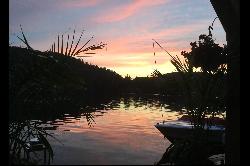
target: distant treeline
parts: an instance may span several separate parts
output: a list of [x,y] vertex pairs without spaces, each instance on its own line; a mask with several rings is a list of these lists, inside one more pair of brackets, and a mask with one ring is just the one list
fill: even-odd
[[126,91],[128,92],[140,94],[160,94],[172,96],[176,96],[181,95],[181,91],[178,84],[178,80],[180,76],[179,73],[177,73],[173,72],[173,73],[164,74],[160,76],[156,77],[137,77],[132,80],[126,79],[125,77],[126,85]]

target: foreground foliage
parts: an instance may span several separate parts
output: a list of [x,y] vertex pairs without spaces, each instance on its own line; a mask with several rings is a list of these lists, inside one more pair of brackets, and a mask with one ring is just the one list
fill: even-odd
[[[191,140],[176,141],[168,148],[162,158],[157,164],[162,164],[166,163],[173,164],[213,164],[208,161],[208,157],[213,154],[224,153],[224,145],[210,145],[206,139],[206,135],[203,135],[210,129],[204,129],[205,125],[214,125],[211,123],[206,123],[205,119],[210,116],[214,117],[226,112],[226,91],[227,87],[226,82],[227,68],[226,64],[227,50],[226,46],[222,47],[216,44],[212,36],[211,29],[211,25],[209,28],[209,35],[203,34],[199,36],[199,41],[189,43],[191,46],[191,52],[182,51],[181,54],[184,58],[184,62],[177,56],[173,56],[156,41],[154,42],[157,44],[169,54],[172,63],[181,75],[179,82],[185,103],[186,114],[190,117],[191,122],[194,126],[193,133],[193,139]],[[200,70],[199,75],[195,74],[197,70]]]

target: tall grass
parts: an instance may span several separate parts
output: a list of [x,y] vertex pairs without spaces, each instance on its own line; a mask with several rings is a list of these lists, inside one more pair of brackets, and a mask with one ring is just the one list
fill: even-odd
[[65,55],[67,55],[68,47],[69,37],[69,33],[67,39],[67,44],[66,48]]
[[[67,36],[66,49],[64,49],[63,35],[61,35],[61,47],[60,44],[60,36],[58,33],[57,38],[57,42],[53,42],[51,46],[47,51],[48,51],[65,55],[65,56],[82,57],[90,57],[88,56],[80,55],[81,53],[86,54],[95,54],[95,52],[88,52],[90,51],[94,51],[96,50],[105,48],[107,44],[100,42],[99,44],[95,45],[95,44],[88,46],[87,46],[91,41],[94,37],[93,36],[88,40],[81,46],[80,45],[81,40],[83,35],[84,30],[83,29],[78,40],[77,41],[76,43],[75,39],[76,39],[75,36],[76,32],[74,28],[73,32],[72,39],[73,40],[69,41],[70,35],[68,34]],[[18,39],[24,43],[27,49],[29,49],[33,50],[33,49],[30,45],[24,33],[21,24],[20,26],[22,37],[17,36]],[[57,50],[56,47],[56,43],[57,45]],[[75,42],[76,44],[74,45]]]
[[95,54],[95,52],[88,52],[90,51],[94,51],[99,49],[103,49],[107,44],[100,42],[99,44],[95,45],[95,44],[88,46],[87,46],[91,41],[94,37],[93,36],[88,40],[81,46],[80,45],[84,31],[85,30],[82,30],[80,36],[77,41],[75,37],[76,33],[75,29],[74,28],[72,38],[70,41],[70,35],[68,34],[67,36],[66,49],[64,49],[63,35],[61,35],[61,48],[59,48],[60,35],[57,36],[57,44],[58,48],[56,52],[55,47],[55,41],[52,45],[51,48],[47,49],[53,52],[55,52],[66,55],[66,56],[81,57],[85,57],[84,55],[80,55],[81,53],[86,54]]
[[63,54],[63,34],[62,36],[61,49],[61,54]]
[[20,27],[22,35],[23,38],[22,38],[18,36],[17,37],[25,44],[27,48],[33,50],[33,49],[29,44],[27,39],[26,38],[26,37],[23,32],[22,26],[20,24]]

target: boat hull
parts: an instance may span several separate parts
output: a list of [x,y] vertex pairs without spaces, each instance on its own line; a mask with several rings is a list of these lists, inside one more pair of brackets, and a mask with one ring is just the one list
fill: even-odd
[[[189,122],[181,121],[170,121],[172,122],[158,123],[154,126],[172,143],[178,140],[191,139],[194,135],[194,127]],[[226,129],[222,126],[212,126],[208,129],[210,130],[203,130],[204,136],[205,136],[204,139],[207,139],[210,143],[219,144],[224,144],[225,130]]]

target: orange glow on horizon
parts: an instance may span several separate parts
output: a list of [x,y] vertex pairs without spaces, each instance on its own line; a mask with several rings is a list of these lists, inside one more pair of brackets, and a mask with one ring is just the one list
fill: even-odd
[[[132,78],[139,77],[145,77],[150,76],[152,72],[156,69],[162,73],[163,74],[174,72],[176,71],[175,67],[173,65],[170,61],[170,56],[165,52],[161,51],[155,52],[155,57],[152,50],[151,52],[145,53],[134,53],[122,54],[114,55],[110,54],[106,55],[105,54],[101,55],[96,55],[90,58],[85,58],[84,60],[92,64],[97,65],[101,67],[105,67],[114,71],[124,77],[129,74]],[[181,51],[170,51],[170,54],[174,56],[177,55],[182,59],[183,59],[181,55],[180,54]],[[156,60],[156,65],[155,63]]]

